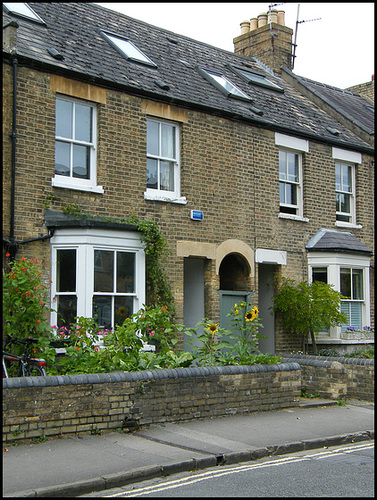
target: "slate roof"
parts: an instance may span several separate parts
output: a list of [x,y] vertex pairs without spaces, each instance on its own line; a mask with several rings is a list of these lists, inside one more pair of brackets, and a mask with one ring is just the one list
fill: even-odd
[[295,75],[285,67],[283,70],[292,76],[305,87],[345,117],[354,123],[364,131],[370,135],[374,135],[374,106],[363,97],[353,92],[311,80],[307,78]]
[[[107,87],[120,89],[128,93],[245,122],[284,133],[328,143],[336,146],[372,154],[374,149],[307,99],[281,78],[270,74],[257,60],[232,53],[132,18],[92,3],[29,2],[32,8],[46,23],[42,25],[7,14],[3,14],[3,26],[15,19],[19,26],[17,30],[17,57],[20,64],[27,64],[44,70]],[[129,61],[116,51],[99,33],[100,28],[128,38],[158,66],[152,67]],[[253,99],[252,103],[226,96],[199,74],[197,66],[221,72],[249,96]],[[231,66],[256,71],[266,76],[284,90],[284,94],[248,83],[232,70]],[[57,60],[47,51],[52,47],[64,56],[64,60]],[[328,128],[336,128],[340,133],[335,137]]]
[[306,248],[311,251],[343,252],[346,253],[372,253],[372,250],[370,249],[350,232],[346,232],[321,228],[306,244]]

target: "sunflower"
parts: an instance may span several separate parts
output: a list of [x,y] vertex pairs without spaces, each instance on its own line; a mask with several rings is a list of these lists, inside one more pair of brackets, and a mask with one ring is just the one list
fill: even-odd
[[215,324],[210,324],[207,328],[208,331],[213,335],[218,331],[217,326],[219,325]]
[[246,321],[249,322],[253,321],[257,316],[257,313],[255,313],[254,308],[252,311],[248,311],[245,316]]

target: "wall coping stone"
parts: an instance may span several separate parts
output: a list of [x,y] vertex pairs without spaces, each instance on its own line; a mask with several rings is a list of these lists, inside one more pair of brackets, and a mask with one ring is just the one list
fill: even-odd
[[25,377],[3,378],[3,388],[13,389],[27,387],[40,387],[66,385],[93,384],[140,381],[156,379],[173,378],[198,377],[214,375],[221,375],[264,372],[300,370],[300,365],[292,359],[286,362],[268,365],[236,365],[205,367],[196,367],[169,369],[149,370],[134,372],[120,372],[85,374],[63,375],[40,377]]
[[330,356],[317,356],[313,355],[291,354],[282,353],[278,355],[281,356],[287,361],[293,361],[297,362],[301,364],[317,366],[330,366],[332,361],[337,361],[343,364],[368,365],[374,365],[374,359],[355,358],[351,358]]

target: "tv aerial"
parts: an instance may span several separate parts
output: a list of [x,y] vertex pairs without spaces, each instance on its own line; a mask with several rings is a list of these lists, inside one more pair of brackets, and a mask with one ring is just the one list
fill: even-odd
[[295,58],[297,57],[296,54],[296,49],[297,45],[296,43],[297,39],[298,25],[306,22],[310,22],[320,20],[323,18],[318,18],[306,20],[303,20],[299,21],[299,14],[300,4],[298,4],[297,13],[296,26],[295,31],[295,35],[294,39],[293,48],[292,63],[291,70],[293,70],[294,66]]

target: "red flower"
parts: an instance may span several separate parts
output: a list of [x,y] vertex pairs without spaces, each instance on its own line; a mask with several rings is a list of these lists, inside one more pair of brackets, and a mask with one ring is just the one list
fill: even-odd
[[8,253],[10,252],[6,253],[6,257],[10,257],[10,253]]
[[38,318],[37,323],[41,323],[41,322]]

